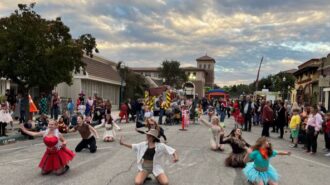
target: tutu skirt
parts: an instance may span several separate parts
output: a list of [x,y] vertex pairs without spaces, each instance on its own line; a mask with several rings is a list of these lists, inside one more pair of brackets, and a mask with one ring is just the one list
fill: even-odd
[[46,172],[55,171],[60,169],[64,167],[73,159],[75,155],[72,151],[65,147],[63,147],[59,150],[55,150],[47,149],[41,160],[39,164],[39,166],[42,170]]
[[254,164],[253,162],[248,162],[250,163],[247,163],[245,168],[243,170],[244,175],[245,175],[248,180],[249,181],[253,183],[257,183],[262,181],[266,185],[269,181],[278,182],[279,177],[277,171],[270,163],[267,171],[259,171],[255,169]]

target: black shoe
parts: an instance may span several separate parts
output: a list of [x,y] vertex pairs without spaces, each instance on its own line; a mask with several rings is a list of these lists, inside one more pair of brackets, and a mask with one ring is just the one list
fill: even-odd
[[147,182],[145,181],[149,181],[153,179],[152,178],[148,176],[144,181],[145,184]]
[[48,172],[42,171],[41,174],[43,175],[47,175],[51,173],[51,171],[46,171]]
[[60,176],[66,173],[70,168],[68,165],[66,165],[61,173],[57,174],[57,176]]

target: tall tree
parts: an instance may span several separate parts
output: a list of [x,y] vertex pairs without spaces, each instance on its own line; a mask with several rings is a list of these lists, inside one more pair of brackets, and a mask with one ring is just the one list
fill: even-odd
[[177,87],[181,87],[183,83],[187,81],[188,78],[184,71],[180,68],[180,62],[176,61],[171,61],[165,60],[161,65],[161,66],[159,69],[160,73],[160,77],[165,79],[165,83],[168,85]]
[[0,76],[9,79],[18,84],[20,88],[26,91],[32,87],[37,86],[41,88],[51,88],[61,82],[72,83],[72,72],[78,72],[86,66],[82,61],[83,53],[93,58],[93,52],[98,52],[95,39],[92,35],[86,34],[81,36],[77,39],[73,39],[70,33],[70,28],[63,24],[59,17],[54,20],[48,20],[43,18],[34,11],[35,2],[29,5],[23,4],[19,4],[17,9],[8,17],[0,18]]

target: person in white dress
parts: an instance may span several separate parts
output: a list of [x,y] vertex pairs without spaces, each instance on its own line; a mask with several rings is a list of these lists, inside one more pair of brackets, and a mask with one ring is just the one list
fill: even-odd
[[211,123],[210,123],[202,118],[199,119],[199,123],[203,123],[205,126],[209,127],[212,134],[211,138],[210,139],[210,144],[211,150],[215,151],[219,150],[222,151],[222,145],[220,145],[220,137],[221,135],[224,131],[223,127],[221,127],[219,118],[215,116],[214,115],[211,119]]
[[117,130],[121,130],[121,128],[115,123],[116,119],[112,119],[114,118],[110,115],[107,115],[107,117],[106,119],[102,119],[101,124],[98,125],[94,127],[95,129],[99,128],[104,127],[105,129],[103,136],[103,141],[106,142],[113,142],[115,140],[116,134],[114,126]]

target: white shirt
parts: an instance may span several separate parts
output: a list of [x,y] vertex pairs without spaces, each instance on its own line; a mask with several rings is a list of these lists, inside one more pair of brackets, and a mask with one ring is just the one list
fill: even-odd
[[[248,111],[248,107],[250,103],[248,101],[245,105],[244,109],[244,113],[245,115]],[[254,103],[251,102],[251,109],[254,109]]]
[[[172,155],[175,153],[175,149],[166,145],[167,144],[160,143],[156,143],[155,149],[155,153],[153,161],[153,175],[156,177],[163,173],[164,173],[164,171],[162,167],[161,159],[164,154]],[[145,141],[137,144],[132,144],[132,148],[135,153],[136,153],[137,157],[137,166],[139,171],[143,171],[142,165],[143,161],[143,157],[148,147],[148,143]]]

